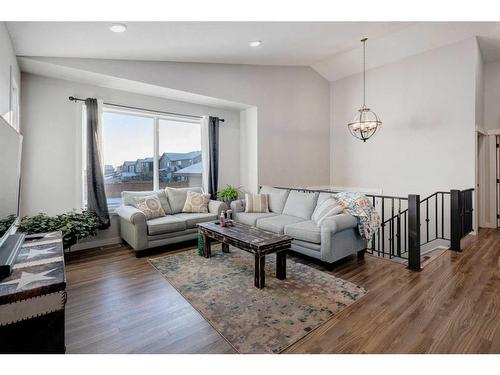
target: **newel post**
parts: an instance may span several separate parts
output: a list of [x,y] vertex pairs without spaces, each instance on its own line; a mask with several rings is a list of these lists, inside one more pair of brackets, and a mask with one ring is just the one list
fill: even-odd
[[450,193],[450,250],[461,251],[460,243],[462,235],[462,207],[461,190],[451,190]]
[[408,195],[408,267],[410,270],[419,271],[421,270],[420,237],[420,195]]

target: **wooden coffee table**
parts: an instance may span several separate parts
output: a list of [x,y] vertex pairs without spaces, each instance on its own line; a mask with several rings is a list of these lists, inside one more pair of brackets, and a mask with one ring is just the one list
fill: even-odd
[[276,252],[276,277],[281,280],[286,279],[286,254],[291,245],[292,237],[285,235],[278,234],[251,226],[239,223],[234,223],[234,226],[227,227],[223,227],[212,222],[198,224],[198,229],[203,237],[203,253],[205,258],[211,258],[210,238],[221,242],[223,252],[229,253],[229,245],[231,245],[255,255],[255,276],[254,285],[261,289],[265,287],[265,256]]

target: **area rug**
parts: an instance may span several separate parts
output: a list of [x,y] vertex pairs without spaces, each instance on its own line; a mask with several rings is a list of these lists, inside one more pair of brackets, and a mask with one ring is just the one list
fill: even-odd
[[356,301],[367,293],[366,289],[317,269],[288,259],[287,264],[287,280],[278,280],[275,276],[275,255],[266,257],[266,287],[260,290],[254,287],[254,256],[231,246],[230,253],[222,253],[219,245],[213,245],[211,259],[199,256],[196,249],[148,260],[220,334],[240,353],[279,353],[330,319],[337,313]]

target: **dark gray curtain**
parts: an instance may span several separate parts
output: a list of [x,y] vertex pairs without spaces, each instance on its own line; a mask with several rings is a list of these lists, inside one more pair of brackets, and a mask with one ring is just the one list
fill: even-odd
[[219,146],[219,117],[209,117],[209,124],[208,128],[209,138],[209,165],[208,188],[208,194],[210,194],[212,199],[217,199],[218,185],[218,168]]
[[110,225],[110,220],[105,192],[104,185],[104,181],[100,156],[99,121],[98,104],[97,99],[91,98],[85,99],[87,122],[87,206],[89,211],[95,212],[101,224],[100,229],[107,229]]

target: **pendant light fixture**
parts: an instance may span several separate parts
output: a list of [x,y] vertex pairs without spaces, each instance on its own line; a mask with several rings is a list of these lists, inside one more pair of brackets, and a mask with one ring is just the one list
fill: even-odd
[[365,85],[366,65],[366,55],[365,51],[367,38],[360,40],[363,44],[363,104],[356,115],[354,119],[348,125],[349,130],[353,136],[365,142],[376,133],[381,126],[382,122],[376,114],[367,107],[365,103],[366,93]]

